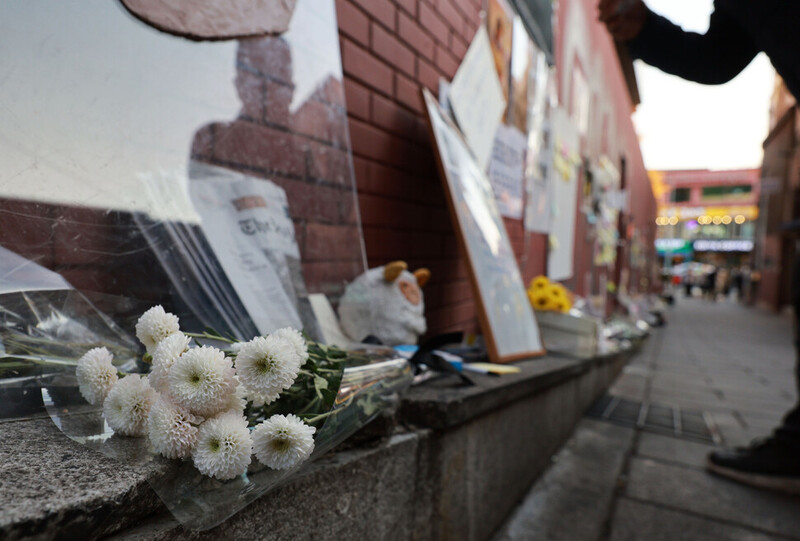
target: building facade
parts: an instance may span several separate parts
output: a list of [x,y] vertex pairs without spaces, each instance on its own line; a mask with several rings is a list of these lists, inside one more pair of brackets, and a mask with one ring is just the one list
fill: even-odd
[[695,261],[712,264],[718,267],[748,267],[752,265],[756,224],[759,215],[760,175],[758,169],[716,171],[704,170],[662,171],[650,171],[651,178],[659,201],[658,216],[655,221],[658,227],[656,243],[658,254],[665,266],[688,261]]

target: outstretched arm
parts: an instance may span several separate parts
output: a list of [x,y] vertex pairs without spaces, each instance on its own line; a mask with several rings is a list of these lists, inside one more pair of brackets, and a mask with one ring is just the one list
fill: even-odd
[[604,22],[614,38],[620,41],[627,42],[632,55],[668,73],[703,84],[719,84],[729,81],[745,68],[758,52],[750,38],[733,18],[723,10],[715,9],[711,16],[708,31],[704,34],[686,32],[666,19],[650,11],[641,0],[599,0],[598,13],[600,21]]
[[666,19],[648,10],[642,30],[629,44],[630,51],[633,56],[668,73],[703,84],[720,84],[729,81],[744,69],[756,55],[758,51],[750,38],[732,17],[723,11],[715,10],[711,15],[708,31],[704,34],[686,32]]

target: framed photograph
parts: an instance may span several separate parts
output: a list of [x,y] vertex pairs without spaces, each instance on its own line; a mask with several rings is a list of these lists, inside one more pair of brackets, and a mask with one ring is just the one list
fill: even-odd
[[453,223],[463,252],[467,256],[469,273],[478,307],[478,314],[491,362],[509,362],[545,354],[535,316],[528,299],[514,254],[488,178],[477,164],[461,133],[428,91],[423,89],[431,136],[433,141]]

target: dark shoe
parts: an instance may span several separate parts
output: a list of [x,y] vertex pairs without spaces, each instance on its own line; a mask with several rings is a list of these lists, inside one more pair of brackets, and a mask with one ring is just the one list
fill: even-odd
[[800,494],[800,448],[793,446],[774,438],[769,438],[755,442],[749,447],[713,451],[708,455],[706,468],[712,472],[739,482],[758,487],[795,494]]

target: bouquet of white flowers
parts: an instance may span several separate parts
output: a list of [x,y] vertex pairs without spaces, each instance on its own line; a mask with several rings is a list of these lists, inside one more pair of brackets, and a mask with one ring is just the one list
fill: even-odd
[[[409,363],[385,349],[350,352],[309,341],[297,330],[285,328],[243,343],[207,328],[203,333],[182,332],[177,317],[157,305],[143,314],[136,325],[136,335],[148,351],[137,364],[146,369],[139,373],[118,371],[113,354],[104,347],[94,347],[81,356],[73,375],[61,371],[43,379],[43,398],[54,421],[67,435],[110,456],[129,462],[169,459],[172,464],[150,479],[150,484],[183,525],[203,529],[214,526],[283,481],[309,459],[331,449],[376,416],[383,407],[396,402],[397,394],[412,383]],[[58,380],[59,400],[53,398],[49,382]],[[62,391],[72,383],[71,397]]]

